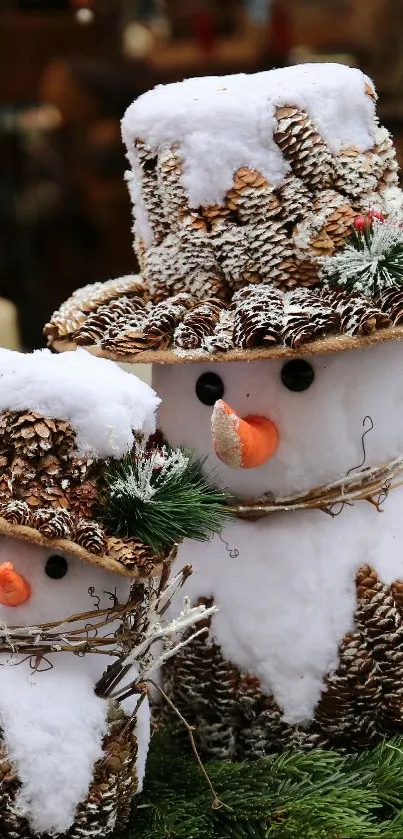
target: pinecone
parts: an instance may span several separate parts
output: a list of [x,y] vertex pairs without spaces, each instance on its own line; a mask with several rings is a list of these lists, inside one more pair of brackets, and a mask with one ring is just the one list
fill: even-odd
[[274,284],[283,290],[289,290],[299,286],[308,288],[317,285],[321,282],[319,274],[320,263],[315,256],[310,259],[294,259],[285,261],[282,266],[284,273],[284,279],[281,283],[277,282]]
[[26,487],[30,482],[34,481],[38,473],[38,469],[37,464],[25,457],[21,456],[17,456],[11,461],[9,473],[13,487]]
[[364,636],[374,658],[382,691],[379,723],[383,731],[397,733],[403,731],[403,697],[402,693],[403,673],[403,623],[394,599],[392,589],[379,581],[375,571],[368,566],[364,566],[357,574],[357,588],[359,599],[356,614],[357,626]]
[[402,217],[403,213],[403,192],[399,187],[393,186],[387,186],[389,187],[382,188],[379,196],[382,202],[379,207],[374,203],[374,209],[380,209],[386,216],[395,217]]
[[[386,207],[385,198],[385,194],[387,191],[386,189],[384,193],[380,194],[379,192],[365,192],[361,194],[355,199],[352,200],[353,208],[357,215],[362,213],[365,214],[372,209],[383,213],[387,216],[389,214],[394,215],[393,210],[390,214]],[[398,190],[399,199],[401,200],[401,192]]]
[[373,156],[370,152],[364,153],[352,145],[352,147],[343,147],[334,158],[334,163],[336,174],[334,188],[354,199],[359,198],[363,192],[374,192],[377,188],[377,178],[374,171]]
[[203,227],[194,227],[194,221],[191,217],[187,217],[178,231],[178,241],[180,269],[181,276],[186,278],[187,285],[192,295],[198,299],[202,299],[206,296],[216,296],[221,298],[227,296],[227,290],[222,271],[216,257],[211,239],[206,233]]
[[342,332],[354,335],[364,335],[389,326],[391,322],[390,318],[375,305],[368,296],[336,290],[330,289],[326,286],[321,295],[326,305],[330,305],[335,311],[339,317]]
[[320,701],[315,716],[315,720],[333,747],[345,743],[347,739],[352,738],[356,733],[357,729],[356,708],[348,677],[348,671],[354,663],[355,645],[360,636],[346,636],[339,649],[339,664],[337,670],[327,676]]
[[74,526],[72,538],[74,542],[82,547],[94,555],[100,555],[105,553],[107,546],[107,540],[103,530],[97,522],[80,519],[74,522]]
[[130,190],[131,197],[134,205],[137,203],[136,194],[140,183],[141,196],[147,215],[147,220],[152,231],[154,240],[157,243],[161,242],[169,231],[169,220],[167,221],[164,215],[164,211],[162,199],[159,189],[157,177],[157,161],[158,155],[157,151],[141,140],[137,139],[134,144],[137,155],[137,166],[133,167],[133,184],[134,190]]
[[232,349],[234,345],[233,341],[234,329],[234,316],[233,312],[225,309],[221,309],[220,316],[214,332],[212,335],[203,336],[202,347],[207,353],[226,352]]
[[95,481],[88,479],[77,486],[73,486],[69,491],[66,488],[66,493],[68,493],[69,508],[74,515],[86,518],[92,518],[94,515],[94,511],[99,501],[99,492]]
[[69,509],[69,502],[66,494],[60,486],[56,485],[46,485],[39,480],[31,483],[26,487],[21,487],[20,492],[21,497],[30,507],[35,510],[39,508],[46,508],[50,507],[56,510],[60,508]]
[[55,312],[50,321],[44,328],[44,333],[50,339],[64,338],[73,334],[85,320],[87,314],[114,299],[124,295],[144,296],[147,291],[141,278],[136,275],[128,275],[101,283],[102,282],[93,283],[75,291],[69,299]]
[[392,584],[391,589],[395,602],[397,608],[402,619],[403,617],[403,580],[398,580]]
[[31,526],[32,520],[31,512],[29,507],[24,501],[13,500],[1,505],[0,514],[2,518],[6,519],[6,521],[13,525],[18,525]]
[[[39,476],[41,481],[45,484],[52,484],[59,480],[66,467],[66,463],[61,461],[60,458],[53,454],[45,455],[35,466],[35,470],[29,473],[30,477],[30,481],[34,476],[34,471]],[[69,461],[68,465],[70,469],[70,464],[74,461]]]
[[213,229],[215,224],[218,224],[223,221],[232,219],[235,222],[234,213],[231,212],[227,206],[215,204],[201,207],[199,212],[200,214],[199,218],[203,219],[204,224],[202,228],[209,232]]
[[375,145],[373,150],[375,154],[374,169],[378,179],[380,188],[394,186],[398,186],[399,181],[398,174],[398,164],[396,158],[396,153],[391,136],[386,128],[378,126],[375,133]]
[[166,144],[160,149],[158,156],[157,169],[157,180],[160,196],[161,194],[164,216],[169,222],[171,230],[180,225],[182,219],[189,211],[189,201],[187,193],[183,183],[183,168],[182,161],[179,155],[177,147]]
[[295,348],[324,336],[337,332],[340,325],[339,317],[333,309],[326,305],[320,296],[307,289],[299,288],[285,293],[284,312],[284,325],[282,336],[284,343],[290,347]]
[[13,447],[16,453],[29,458],[41,457],[48,451],[57,452],[60,458],[69,455],[75,447],[75,433],[67,421],[49,418],[35,412],[5,411],[2,415],[0,427],[0,434],[5,444]]
[[203,339],[207,336],[213,335],[219,320],[220,314],[223,308],[223,302],[216,300],[206,300],[206,302],[198,304],[192,308],[185,314],[182,321],[176,328],[174,338],[174,345],[183,349],[195,349],[201,347],[203,343]]
[[306,259],[307,254],[317,256],[332,255],[339,246],[343,245],[352,225],[356,213],[345,197],[332,190],[325,190],[315,198],[312,213],[303,220],[294,230],[293,238],[301,259]]
[[403,323],[403,290],[400,288],[389,288],[381,290],[376,300],[376,304],[380,307],[382,311],[386,313],[394,326],[398,325]]
[[182,293],[175,296],[166,301],[158,303],[151,311],[146,320],[143,326],[143,334],[146,341],[153,341],[155,346],[165,350],[172,342],[175,329],[187,311],[195,302],[191,295],[186,293]]
[[311,212],[313,203],[313,197],[311,193],[300,178],[296,177],[292,174],[288,174],[285,179],[279,191],[279,197],[282,207],[281,216],[285,223],[289,222],[294,224],[306,216]]
[[85,321],[73,335],[75,342],[80,345],[90,345],[98,343],[109,327],[121,324],[139,325],[144,319],[144,311],[145,303],[140,297],[123,297],[102,306],[94,312],[90,313]]
[[150,296],[154,303],[165,299],[171,295],[180,292],[188,290],[186,280],[182,272],[182,267],[179,256],[178,245],[178,240],[176,234],[169,234],[160,245],[151,245],[146,251],[144,261],[143,274],[148,286]]
[[270,282],[277,286],[283,284],[287,279],[284,269],[284,264],[291,260],[293,255],[292,244],[287,235],[286,229],[282,223],[273,219],[269,219],[257,225],[246,225],[244,229],[247,237],[250,257],[257,272],[259,281],[263,283]]
[[245,289],[235,294],[232,303],[232,307],[234,311],[234,347],[249,348],[280,343],[283,326],[284,300],[284,294],[270,285],[262,285]]
[[133,571],[139,569],[140,573],[146,577],[151,575],[155,567],[156,558],[151,548],[139,541],[132,539],[119,538],[111,536],[107,536],[107,547],[106,552],[111,558],[120,563],[129,571]]
[[277,128],[274,134],[274,138],[291,167],[295,175],[314,190],[318,190],[330,187],[334,179],[333,158],[326,144],[319,135],[315,126],[306,112],[295,107],[291,106],[276,109]]
[[246,227],[238,226],[228,220],[220,218],[215,221],[209,236],[212,243],[216,258],[224,275],[225,282],[231,289],[236,290],[243,287],[245,283],[259,281],[255,254],[251,255]]
[[270,217],[278,215],[281,211],[281,204],[273,188],[268,183],[264,176],[257,172],[244,167],[235,172],[233,188],[226,194],[226,204],[229,209],[237,212],[239,218],[243,224],[258,224],[264,222]]
[[33,513],[32,520],[32,526],[38,530],[46,539],[65,539],[70,538],[72,526],[72,521],[70,513],[64,509],[49,510],[39,508]]

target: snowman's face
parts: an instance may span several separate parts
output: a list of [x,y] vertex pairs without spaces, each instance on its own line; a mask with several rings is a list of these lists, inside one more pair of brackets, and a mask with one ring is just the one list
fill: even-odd
[[[302,364],[281,360],[203,364],[155,365],[153,372],[153,385],[162,399],[159,415],[159,426],[169,443],[193,448],[198,455],[209,455],[206,468],[214,470],[218,482],[236,495],[253,497],[269,491],[277,495],[286,495],[326,483],[363,464],[365,447],[365,465],[382,464],[403,453],[403,346],[398,342],[348,352],[316,356],[301,353]],[[242,418],[253,415],[271,420],[278,430],[278,444],[273,454],[256,468],[232,468],[220,460],[214,450],[211,427],[213,406],[214,394],[221,398]],[[207,396],[203,399],[203,379],[206,373],[212,373]]]
[[[130,589],[130,580],[85,563],[66,553],[60,553],[24,542],[0,536],[0,621],[12,626],[25,626],[57,620],[73,615],[94,610],[98,602],[100,608],[108,608],[111,604],[110,594],[115,595],[120,599],[127,597]],[[10,601],[5,589],[17,592],[11,599],[16,601],[13,606],[4,604]],[[11,563],[11,584],[2,586],[2,579],[7,580],[7,576],[10,572]]]

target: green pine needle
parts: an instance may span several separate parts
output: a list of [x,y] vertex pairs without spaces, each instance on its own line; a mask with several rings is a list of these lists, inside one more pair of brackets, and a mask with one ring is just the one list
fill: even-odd
[[372,228],[368,227],[363,233],[355,232],[341,252],[324,259],[322,263],[321,276],[332,287],[341,287],[348,291],[361,293],[372,297],[385,289],[403,286],[403,232],[397,224],[374,219]]
[[342,755],[335,751],[318,750],[306,753],[295,750],[243,763],[209,762],[205,764],[208,775],[221,802],[225,805],[218,809],[212,809],[211,793],[181,734],[160,730],[152,738],[143,793],[134,800],[131,825],[120,839],[403,839],[403,740],[398,738],[383,742],[374,749],[357,754]]
[[106,474],[106,489],[103,495],[101,517],[104,525],[118,536],[135,538],[150,546],[157,552],[176,542],[188,537],[203,542],[222,530],[224,522],[231,514],[225,494],[214,487],[209,476],[202,474],[206,458],[197,459],[184,450],[174,450],[166,445],[150,452],[139,449],[133,456],[129,456],[118,462],[112,460]]

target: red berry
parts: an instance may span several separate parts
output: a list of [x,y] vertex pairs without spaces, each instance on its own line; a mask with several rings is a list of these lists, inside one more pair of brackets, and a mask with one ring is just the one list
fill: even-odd
[[380,221],[384,221],[385,220],[385,216],[382,212],[375,210],[369,210],[367,216],[368,214],[368,218],[371,220],[375,218]]
[[356,230],[360,232],[363,232],[366,228],[368,224],[368,219],[363,216],[364,215],[358,215],[354,220],[353,225]]

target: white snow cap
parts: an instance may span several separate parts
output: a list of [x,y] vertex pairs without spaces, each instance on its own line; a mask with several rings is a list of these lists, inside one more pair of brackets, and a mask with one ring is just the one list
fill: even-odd
[[373,147],[376,126],[374,102],[366,93],[366,85],[373,87],[372,81],[359,70],[331,63],[301,65],[250,75],[243,74],[219,77],[196,78],[165,86],[161,85],[143,95],[128,108],[122,122],[122,133],[131,166],[135,168],[136,158],[133,142],[138,137],[158,150],[164,143],[177,144],[184,163],[184,181],[192,207],[223,202],[225,194],[232,185],[234,173],[241,167],[247,166],[260,172],[275,186],[280,185],[290,168],[274,140],[276,107],[294,105],[306,110],[331,150],[336,153],[343,147],[354,146],[363,152]]
[[83,350],[57,355],[52,354],[48,349],[26,354],[0,349],[0,410],[31,410],[50,418],[64,419],[70,422],[77,434],[77,453],[82,456],[92,456],[97,458],[122,457],[131,450],[133,443],[133,432],[142,432],[147,436],[155,431],[155,413],[160,401],[153,390],[146,384],[132,375],[123,371],[111,361],[95,358]]

